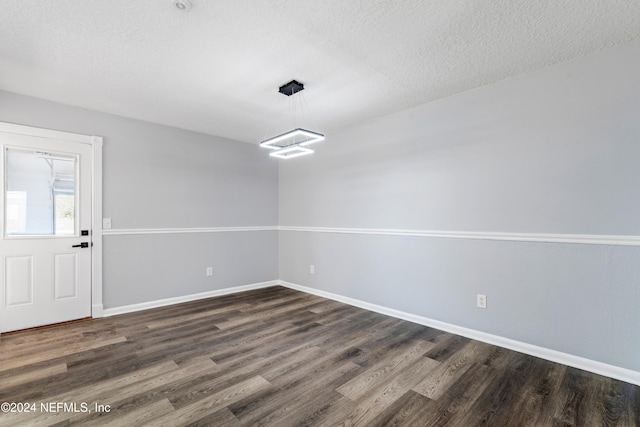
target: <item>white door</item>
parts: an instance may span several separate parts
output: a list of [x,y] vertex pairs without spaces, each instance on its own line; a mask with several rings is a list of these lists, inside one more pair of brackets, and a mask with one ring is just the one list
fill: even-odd
[[91,164],[91,146],[76,142],[4,132],[0,131],[0,187],[2,191],[0,212],[0,333],[83,318],[91,316],[91,206],[92,173]]

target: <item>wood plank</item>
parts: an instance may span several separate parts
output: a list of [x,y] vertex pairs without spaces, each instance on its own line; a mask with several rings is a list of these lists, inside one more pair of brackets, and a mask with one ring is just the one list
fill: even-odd
[[370,427],[416,426],[427,426],[422,421],[426,416],[431,416],[436,409],[436,402],[412,390],[409,390],[397,399],[394,403],[379,414],[375,419],[370,422]]
[[[339,399],[340,394],[334,391],[335,385],[351,377],[351,374],[357,372],[359,367],[351,362],[347,362],[341,366],[321,369],[321,377],[311,377],[305,380],[301,379],[299,383],[290,383],[273,389],[269,395],[260,397],[260,405],[250,405],[244,404],[242,413],[237,409],[233,412],[243,425],[269,425],[278,424],[287,420],[291,421],[299,416],[308,417],[310,412],[316,412],[317,405],[322,406],[328,400],[333,401]],[[284,390],[288,393],[280,393]]]
[[32,370],[19,374],[3,378],[0,383],[0,392],[15,386],[21,385],[61,374],[66,373],[67,371],[67,363],[59,363],[54,365]]
[[514,405],[519,399],[524,386],[533,372],[532,367],[536,358],[520,354],[504,370],[496,371],[493,379],[487,378],[488,385],[463,418],[462,425],[469,425],[498,426],[502,425],[510,426],[511,421],[507,418],[520,416],[513,411]]
[[82,426],[109,427],[136,426],[173,412],[175,408],[171,404],[166,398],[158,401],[150,403],[151,404],[141,406],[125,414],[119,412],[117,418],[112,417],[108,421],[104,419],[105,417],[101,416],[91,421],[83,421]]
[[216,309],[205,309],[193,313],[161,319],[151,321],[146,323],[146,326],[150,329],[166,328],[167,327],[178,324],[179,325],[190,322],[194,320],[209,319],[213,316],[228,313],[233,313],[249,307],[252,305],[245,303],[243,304],[236,305],[229,307],[223,307]]
[[[366,394],[373,388],[383,383],[392,375],[396,372],[414,364],[416,360],[421,357],[434,344],[423,341],[419,341],[405,351],[403,351],[386,359],[380,364],[371,368],[352,380],[337,389],[337,391],[353,401],[357,400]],[[439,362],[431,360],[428,366],[437,366]]]
[[413,390],[431,399],[436,400],[442,396],[447,390],[449,386],[457,381],[471,367],[474,362],[483,352],[487,352],[491,347],[487,344],[482,343],[475,341],[471,341],[450,357],[429,375],[417,385],[415,386]]
[[[471,425],[467,419],[467,417],[473,405],[490,384],[490,379],[495,378],[495,372],[490,368],[484,365],[473,364],[466,373],[447,390],[445,394],[432,405],[429,413],[423,413],[420,419],[425,425],[434,426],[457,425]],[[527,425],[525,424],[519,424],[514,416],[509,425]],[[515,414],[509,413],[510,417]]]
[[358,404],[354,408],[349,416],[344,419],[346,423],[352,425],[369,425],[385,410],[410,390],[426,376],[440,365],[440,362],[426,357],[422,357],[407,366],[404,366],[398,374],[381,383],[376,387],[370,390],[358,400]]
[[0,372],[15,368],[37,363],[39,362],[58,358],[72,354],[124,342],[126,341],[126,337],[116,337],[109,339],[100,339],[93,341],[79,341],[63,348],[56,348],[50,352],[36,353],[21,357],[12,358],[4,361],[0,366]]
[[225,407],[202,418],[198,420],[193,422],[189,422],[186,426],[191,427],[209,427],[214,426],[235,427],[239,427],[242,425],[240,423],[231,412],[230,410]]
[[269,382],[259,376],[256,376],[229,387],[219,392],[196,401],[186,406],[142,424],[143,426],[174,425],[186,424],[197,421],[218,411],[248,395],[255,393],[270,386]]

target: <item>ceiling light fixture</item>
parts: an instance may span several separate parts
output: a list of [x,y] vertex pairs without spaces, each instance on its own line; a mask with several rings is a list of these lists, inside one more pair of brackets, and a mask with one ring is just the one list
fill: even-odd
[[191,2],[188,0],[170,0],[170,3],[177,9],[183,12],[187,12],[191,10],[192,6]]
[[324,140],[324,135],[314,132],[299,128],[296,129],[266,140],[262,141],[259,146],[278,150],[292,145],[305,146]]
[[288,159],[298,157],[303,155],[312,154],[314,151],[305,147],[294,145],[295,146],[286,147],[270,153],[270,156],[284,159]]
[[[315,151],[305,147],[311,144],[322,141],[325,139],[323,134],[307,130],[299,127],[292,130],[264,140],[259,143],[261,147],[268,148],[275,151],[269,154],[270,156],[285,159],[295,158],[304,155],[311,154]],[[294,80],[279,87],[278,91],[283,94],[289,97],[304,90],[304,85],[296,80]],[[299,105],[294,102],[290,102],[289,110],[293,112],[294,122],[297,118],[296,111],[299,108],[302,113],[302,95],[298,95],[297,100],[300,101]]]

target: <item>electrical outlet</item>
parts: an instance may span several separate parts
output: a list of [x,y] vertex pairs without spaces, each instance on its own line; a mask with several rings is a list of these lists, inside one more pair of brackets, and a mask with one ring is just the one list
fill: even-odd
[[111,218],[103,218],[103,229],[111,229],[112,225],[112,221]]
[[309,272],[310,270],[310,274],[315,274],[315,267],[314,265],[310,265]]
[[487,307],[487,299],[486,295],[478,294],[477,295],[477,307],[480,308],[486,309]]
[[206,272],[206,276],[212,276],[213,274],[213,267],[207,267]]

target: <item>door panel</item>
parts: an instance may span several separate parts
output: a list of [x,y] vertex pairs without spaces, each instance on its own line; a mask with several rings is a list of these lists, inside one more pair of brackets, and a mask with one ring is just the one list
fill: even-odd
[[33,256],[9,256],[5,258],[5,283],[9,283],[12,285],[5,288],[5,307],[14,307],[26,304],[33,304]]
[[[2,193],[0,211],[2,227],[0,253],[2,259],[0,277],[0,332],[16,330],[88,317],[91,313],[91,236],[81,236],[80,230],[91,230],[91,146],[77,142],[0,132],[0,156]],[[80,243],[87,243],[86,247],[80,247]]]
[[66,298],[74,298],[78,296],[77,289],[78,289],[77,274],[77,254],[73,253],[60,253],[54,255],[53,275],[54,279],[54,301]]

